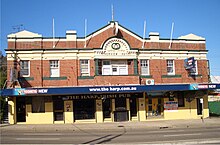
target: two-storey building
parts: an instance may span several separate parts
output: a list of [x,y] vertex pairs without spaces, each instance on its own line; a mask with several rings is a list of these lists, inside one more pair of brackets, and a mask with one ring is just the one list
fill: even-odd
[[12,124],[20,122],[30,124],[36,123],[41,124],[85,122],[98,122],[137,121],[143,121],[155,119],[188,119],[205,118],[209,116],[208,105],[208,89],[214,89],[220,85],[209,85],[209,66],[207,58],[206,42],[204,38],[191,34],[179,37],[178,39],[161,39],[158,32],[150,32],[148,38],[143,38],[121,25],[115,21],[111,21],[105,26],[85,37],[78,37],[76,31],[66,31],[66,37],[62,37],[48,38],[36,33],[30,32],[25,30],[8,35],[8,48],[6,49],[8,69],[8,74],[7,89],[3,90],[3,95],[9,96],[9,122]]

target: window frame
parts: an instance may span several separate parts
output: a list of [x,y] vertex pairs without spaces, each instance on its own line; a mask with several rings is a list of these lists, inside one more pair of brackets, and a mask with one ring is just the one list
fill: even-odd
[[[141,75],[150,75],[150,69],[148,68],[150,68],[149,64],[149,60],[147,59],[141,59],[140,62],[141,71]],[[143,73],[142,69],[143,67],[147,67],[147,73]],[[141,62],[145,61],[144,65],[145,64],[148,66],[142,66],[143,63]]]
[[[196,59],[195,61],[195,66],[191,69],[190,70],[190,75],[195,76],[193,75],[198,75],[198,64]],[[191,70],[194,69],[195,69],[195,72]]]
[[[59,60],[51,60],[49,61],[50,69],[50,77],[60,77],[60,61]],[[58,73],[57,74],[59,75],[52,75],[51,71],[53,68],[53,70],[57,69]],[[55,62],[56,61],[57,63],[57,67],[51,67],[51,62]]]
[[178,99],[178,107],[185,107],[185,98],[183,93],[179,92],[177,97]]
[[[45,97],[36,96],[32,97],[32,101],[31,99],[32,103],[32,113],[45,113],[45,107],[46,109],[45,104]],[[42,106],[41,106],[39,111],[34,109],[37,109],[35,108],[39,106],[35,106],[36,104],[36,100],[39,100],[40,98],[43,100],[40,100],[44,102],[37,102],[41,104],[37,104],[39,105],[44,105]]]
[[[80,76],[90,76],[90,60],[88,59],[81,59],[80,62]],[[83,66],[81,65],[87,65],[88,69],[87,72],[82,72],[82,69],[86,69],[81,67]],[[87,64],[82,64],[83,61],[87,61]],[[83,74],[87,74],[88,75],[83,75]]]
[[[123,76],[128,75],[128,69],[127,60],[103,60],[102,63],[102,75],[106,75],[117,76]],[[106,69],[110,70],[108,71],[110,72],[105,74],[106,71],[104,70]],[[120,70],[124,69],[125,71],[125,73],[120,73],[122,72],[124,72]],[[104,64],[106,63],[108,62],[108,64]]]
[[[169,59],[165,62],[167,62],[166,66],[167,64],[167,75],[175,75],[175,61],[172,59]],[[170,72],[169,73],[168,68],[171,68],[171,66],[173,71],[174,72]],[[172,65],[172,66],[168,64],[171,64],[171,63],[168,62],[172,61]]]
[[[20,60],[20,76],[23,77],[29,77],[30,75],[30,60]],[[21,72],[22,69],[23,71],[22,66],[23,62],[28,62],[27,70],[28,74],[27,75],[23,75]]]

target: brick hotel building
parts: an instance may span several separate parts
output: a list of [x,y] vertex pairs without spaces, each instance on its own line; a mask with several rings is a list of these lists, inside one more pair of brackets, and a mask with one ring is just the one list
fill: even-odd
[[64,123],[87,122],[99,123],[104,122],[131,121],[137,121],[179,119],[190,119],[205,118],[209,117],[208,102],[208,90],[219,88],[219,84],[209,84],[209,66],[207,58],[206,42],[204,38],[191,34],[185,35],[173,40],[160,38],[159,33],[155,32],[149,33],[149,38],[143,38],[115,21],[111,21],[105,26],[85,37],[78,37],[76,31],[71,30],[66,32],[66,37],[47,38],[42,35],[24,30],[19,32],[8,35],[8,48],[6,49],[8,70],[7,87],[2,91],[2,95],[8,97],[9,111],[9,123],[42,124]]

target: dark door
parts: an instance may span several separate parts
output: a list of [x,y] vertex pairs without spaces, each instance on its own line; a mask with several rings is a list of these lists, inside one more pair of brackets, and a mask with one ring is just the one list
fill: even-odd
[[104,118],[111,118],[111,99],[104,99],[103,102],[103,114]]
[[123,121],[128,121],[128,111],[126,109],[126,98],[116,98],[115,101],[115,108],[114,117],[114,121],[118,122]]
[[62,99],[58,98],[57,98],[53,100],[54,114],[54,121],[60,121],[64,120],[63,111],[64,113],[64,101]]
[[203,101],[202,103],[203,99],[198,98],[196,99],[197,101],[197,115],[202,115],[203,107]]
[[16,112],[17,116],[17,122],[26,122],[26,107],[25,98],[24,97],[20,97],[16,99],[16,110],[17,114]]
[[131,98],[130,101],[130,113],[131,117],[137,117],[137,100],[136,102],[137,98]]

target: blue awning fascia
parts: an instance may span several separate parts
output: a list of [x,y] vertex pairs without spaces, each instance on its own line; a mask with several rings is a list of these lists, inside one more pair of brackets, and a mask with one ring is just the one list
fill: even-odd
[[38,95],[42,96],[47,95],[72,95],[89,94],[110,93],[136,93],[154,91],[177,91],[198,90],[205,90],[220,89],[220,84],[167,84],[163,85],[132,85],[120,86],[122,85],[114,86],[97,86],[77,87],[64,87],[44,88],[21,88],[7,89],[3,89],[1,93],[1,96],[34,96]]

